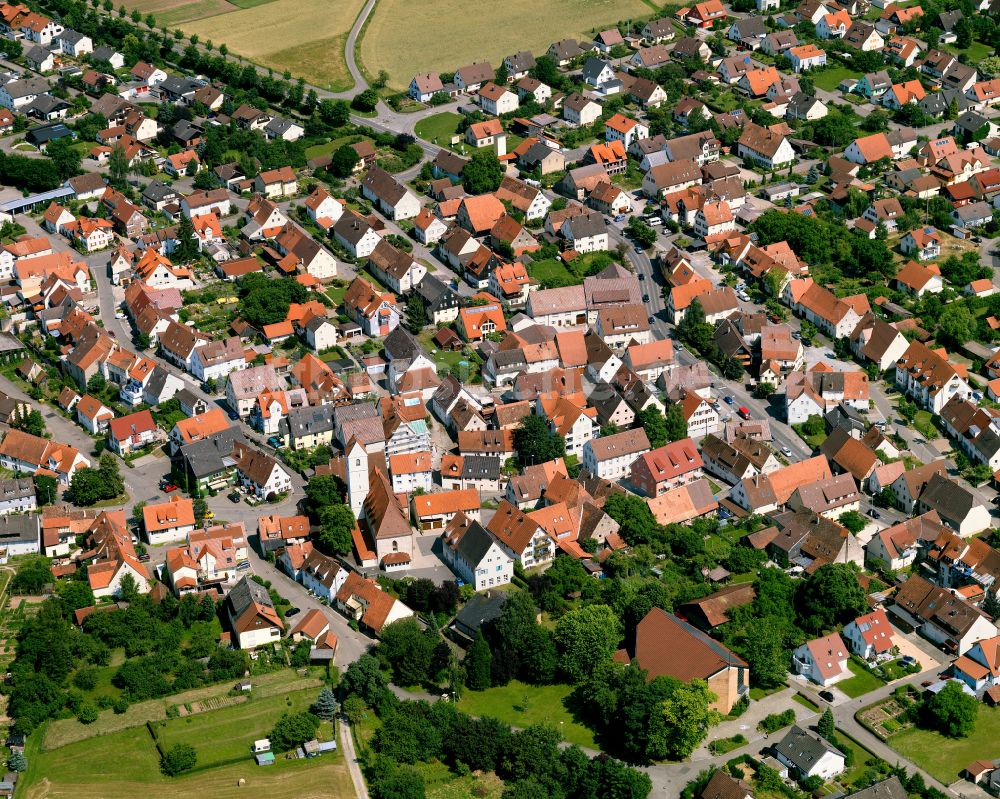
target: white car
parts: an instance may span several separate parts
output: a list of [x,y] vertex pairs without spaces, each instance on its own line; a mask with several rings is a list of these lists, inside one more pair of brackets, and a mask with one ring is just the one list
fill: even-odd
[[792,457],[793,454],[791,449],[786,446],[781,447],[781,453],[786,457]]

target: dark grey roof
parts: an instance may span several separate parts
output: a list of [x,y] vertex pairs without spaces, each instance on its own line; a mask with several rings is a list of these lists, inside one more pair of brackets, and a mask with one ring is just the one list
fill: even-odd
[[574,239],[596,236],[606,232],[607,230],[603,217],[600,213],[595,212],[575,217],[569,220],[569,225],[571,233]]
[[989,122],[987,118],[981,114],[975,111],[969,110],[958,117],[955,121],[955,126],[972,133],[977,131]]
[[427,274],[418,284],[415,290],[426,302],[429,310],[435,310],[458,304],[458,295],[445,283],[433,275]]
[[458,613],[456,617],[456,623],[467,630],[474,632],[478,630],[484,625],[498,618],[503,607],[507,600],[507,594],[502,592],[486,592],[476,594]]
[[793,725],[780,743],[775,746],[776,751],[780,752],[786,760],[804,772],[808,772],[827,752],[837,753],[843,757],[843,753],[827,741],[816,734],[802,729],[797,725]]
[[25,56],[27,60],[37,63],[40,63],[53,54],[49,49],[39,45],[35,45],[27,50]]
[[0,480],[0,502],[4,502],[26,498],[36,495],[33,481],[29,478],[12,478]]
[[424,354],[424,350],[414,336],[401,326],[397,326],[384,340],[383,344],[386,355],[387,361],[402,360],[413,360],[420,355]]
[[500,462],[498,458],[481,455],[466,455],[463,459],[462,479],[480,479],[495,480],[499,479]]
[[292,437],[298,437],[330,431],[334,429],[333,406],[317,406],[315,407],[308,407],[290,411],[286,419],[281,421],[287,425],[287,429]]
[[582,71],[583,78],[588,81],[596,79],[605,69],[610,66],[609,62],[599,58],[592,56],[587,58]]
[[275,116],[265,127],[265,131],[273,137],[278,137],[282,135],[293,127],[302,127],[289,120]]
[[238,617],[254,603],[273,608],[273,604],[266,588],[253,580],[248,576],[244,576],[230,591],[226,598],[233,617]]
[[155,397],[159,400],[163,400],[162,395],[165,389],[167,381],[173,376],[162,366],[157,365],[152,372],[144,390],[144,394],[151,397]]
[[95,48],[91,56],[92,61],[110,61],[111,59],[117,52],[114,48],[104,46]]
[[207,438],[181,447],[179,453],[191,474],[198,478],[214,475],[229,468],[234,465],[231,458],[234,442],[239,441],[246,443],[241,429],[235,426],[231,426]]
[[336,427],[339,428],[349,422],[365,418],[380,418],[381,414],[376,404],[372,402],[361,402],[346,405],[336,406],[333,412],[333,417]]
[[59,98],[46,94],[39,95],[26,106],[24,108],[25,112],[35,111],[41,114],[46,115],[56,111],[69,108],[69,103]]
[[528,51],[521,51],[505,58],[505,62],[512,71],[517,72],[522,72],[531,69],[535,66],[536,61],[532,53]]
[[21,543],[28,544],[33,543],[38,544],[40,531],[39,516],[34,514],[25,514],[21,515],[7,515],[0,517],[0,547],[12,544]]
[[58,35],[57,39],[72,44],[80,43],[79,42],[88,37],[84,34],[68,28],[63,30],[63,32]]
[[738,28],[741,35],[741,39],[764,37],[768,32],[763,19],[757,16],[749,16],[734,23]]
[[153,203],[168,201],[177,197],[178,193],[173,187],[157,180],[152,180],[142,192],[143,198]]
[[160,91],[169,95],[176,96],[181,96],[192,93],[199,88],[199,84],[189,79],[180,77],[175,75],[169,75],[165,80],[158,84]]
[[938,17],[941,27],[945,31],[951,31],[954,26],[963,16],[962,10],[954,10],[940,13]]
[[199,136],[203,133],[203,129],[199,126],[194,124],[188,120],[180,120],[174,124],[171,130],[171,134],[176,138],[183,141]]
[[467,563],[474,567],[480,563],[494,543],[492,535],[477,521],[472,521],[468,529],[464,532],[455,549]]

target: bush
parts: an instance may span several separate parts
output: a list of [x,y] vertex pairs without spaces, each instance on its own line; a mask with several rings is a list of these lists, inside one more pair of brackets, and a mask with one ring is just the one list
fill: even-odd
[[758,725],[758,729],[766,733],[771,733],[790,725],[795,722],[795,713],[793,709],[789,709],[780,713],[770,714],[764,717]]
[[99,712],[96,706],[93,703],[87,702],[80,705],[77,714],[77,719],[83,724],[90,724],[95,722],[98,718]]
[[166,776],[176,776],[191,769],[196,765],[197,757],[195,748],[188,744],[181,743],[175,745],[165,753],[161,761],[161,769]]
[[129,703],[126,697],[122,696],[114,700],[112,707],[115,714],[124,714],[128,709]]

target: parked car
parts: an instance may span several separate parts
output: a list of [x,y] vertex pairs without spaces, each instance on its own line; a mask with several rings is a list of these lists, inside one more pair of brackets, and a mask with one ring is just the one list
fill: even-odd
[[144,563],[150,561],[151,557],[149,554],[145,553],[142,554],[137,557],[139,561]]
[[234,491],[227,494],[227,498],[234,503],[239,503],[242,497],[238,492]]
[[650,301],[650,298],[648,294],[644,294],[641,300],[645,303]]
[[824,701],[832,703],[835,698],[833,694],[829,690],[819,691],[819,695]]
[[868,516],[873,519],[880,519],[880,513],[873,508],[872,508],[867,511]]
[[300,612],[300,609],[296,607],[290,607],[285,613],[286,618],[296,615]]
[[741,406],[737,412],[743,419],[748,420],[751,418],[751,414],[748,408]]
[[733,405],[734,404],[734,400],[732,396],[728,395],[727,395],[725,396],[724,397],[724,402],[729,405]]
[[913,666],[917,664],[917,660],[912,656],[906,655],[901,658],[902,665],[907,666]]
[[641,281],[645,280],[647,278],[646,277],[645,273],[639,273],[638,275],[638,279]]
[[177,490],[177,486],[172,483],[168,483],[160,487],[164,493],[170,493]]
[[782,454],[786,457],[792,457],[793,454],[791,449],[789,447],[785,446],[780,449]]
[[278,449],[284,446],[284,443],[282,439],[276,436],[272,436],[267,439],[267,443],[273,448]]

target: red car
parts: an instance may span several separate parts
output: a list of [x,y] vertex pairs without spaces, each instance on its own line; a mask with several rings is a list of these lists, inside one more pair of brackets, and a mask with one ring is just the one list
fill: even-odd
[[169,483],[162,486],[162,490],[166,493],[170,493],[176,490],[177,486],[175,484]]
[[743,419],[748,420],[751,418],[751,414],[749,410],[745,406],[741,406],[738,410],[738,413]]

